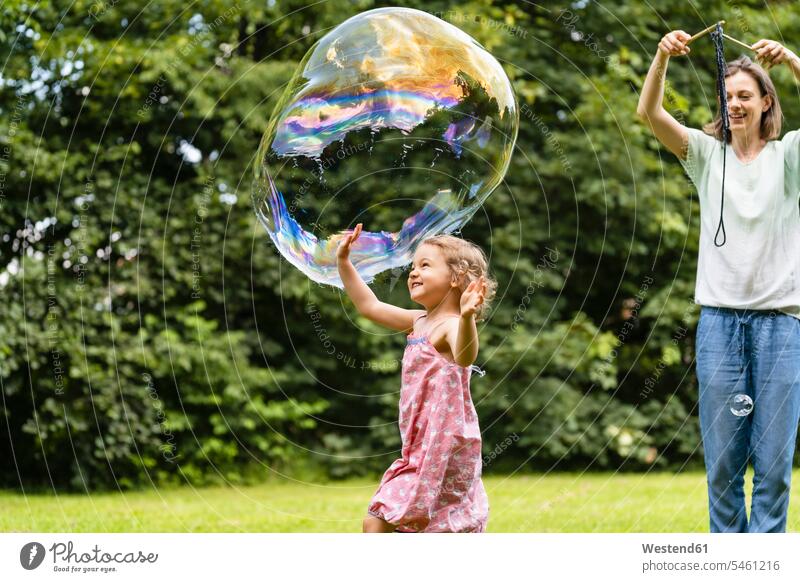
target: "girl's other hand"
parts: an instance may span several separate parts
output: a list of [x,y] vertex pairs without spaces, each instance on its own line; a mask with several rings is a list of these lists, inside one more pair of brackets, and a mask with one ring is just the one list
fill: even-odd
[[691,48],[685,44],[691,38],[689,34],[681,30],[676,30],[668,33],[663,37],[659,43],[658,48],[661,53],[670,56],[679,56],[686,55],[690,52]]
[[482,276],[478,279],[471,282],[461,296],[460,304],[462,316],[472,316],[480,305],[482,305],[486,294],[486,278]]
[[773,66],[787,62],[794,54],[778,42],[773,40],[766,39],[762,39],[750,46],[756,53],[756,61],[763,67],[769,71]]
[[346,235],[337,248],[337,260],[343,260],[341,261],[349,260],[350,250],[352,245],[358,238],[362,229],[362,223],[358,223],[354,230],[350,234]]

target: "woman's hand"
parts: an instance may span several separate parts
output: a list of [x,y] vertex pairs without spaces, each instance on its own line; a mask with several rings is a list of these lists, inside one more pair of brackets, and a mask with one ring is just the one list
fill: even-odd
[[337,248],[337,261],[345,261],[349,260],[350,250],[352,245],[358,238],[362,229],[362,223],[358,223],[352,233],[346,235]]
[[797,56],[791,51],[776,41],[767,39],[762,39],[750,46],[756,53],[756,60],[761,66],[768,70],[774,66],[779,64],[786,63],[792,60],[797,60]]
[[678,56],[687,55],[691,49],[686,43],[691,37],[689,34],[681,30],[676,30],[668,33],[663,37],[659,43],[658,48],[661,53],[668,56]]
[[471,282],[461,296],[460,303],[461,313],[462,317],[468,317],[474,315],[478,307],[483,304],[486,293],[486,284],[485,277],[482,276],[478,279]]

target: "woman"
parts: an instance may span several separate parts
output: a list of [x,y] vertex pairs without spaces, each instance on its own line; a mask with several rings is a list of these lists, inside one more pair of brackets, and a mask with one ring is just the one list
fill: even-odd
[[[800,410],[800,141],[800,131],[790,131],[780,141],[781,111],[775,89],[765,69],[744,56],[728,64],[725,80],[731,128],[725,144],[720,115],[702,131],[679,124],[662,106],[666,69],[670,57],[689,54],[688,33],[673,30],[662,38],[642,90],[637,112],[661,143],[678,157],[697,188],[700,202],[701,226],[695,300],[701,307],[697,333],[697,373],[700,390],[699,412],[708,482],[710,528],[712,532],[785,532],[792,464]],[[751,46],[766,69],[785,62],[800,81],[800,58],[773,40],[761,40]],[[748,460],[754,465],[753,494],[749,523],[746,512],[743,487]],[[721,194],[724,147],[726,152],[724,203]],[[722,213],[724,228],[717,227]]]

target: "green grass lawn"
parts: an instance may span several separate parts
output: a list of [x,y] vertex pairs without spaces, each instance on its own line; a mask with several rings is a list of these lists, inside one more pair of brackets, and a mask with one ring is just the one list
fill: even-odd
[[[377,480],[360,479],[322,484],[295,482],[272,483],[248,487],[184,488],[86,495],[42,494],[24,496],[9,491],[0,492],[0,531],[12,532],[358,532],[369,500],[377,485]],[[698,472],[678,474],[569,474],[490,476],[484,478],[490,502],[489,532],[704,532],[708,530],[705,474]],[[794,493],[791,505],[788,531],[800,532],[800,493]],[[795,472],[794,483],[800,483],[800,472]]]

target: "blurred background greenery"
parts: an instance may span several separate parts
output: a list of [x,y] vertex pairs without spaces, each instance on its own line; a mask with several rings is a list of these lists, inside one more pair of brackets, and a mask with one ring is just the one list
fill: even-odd
[[[255,217],[251,202],[252,163],[272,109],[305,52],[331,28],[361,11],[395,4],[435,13],[473,36],[500,60],[514,85],[521,109],[520,139],[505,181],[461,234],[487,250],[499,287],[496,305],[481,331],[483,377],[473,376],[472,389],[483,432],[485,473],[567,470],[643,471],[702,467],[693,343],[698,308],[693,303],[699,216],[696,195],[678,164],[635,118],[638,93],[659,38],[671,28],[695,32],[724,17],[729,34],[746,42],[773,37],[795,50],[800,11],[794,2],[556,2],[539,5],[523,1],[253,2],[155,0],[144,8],[124,1],[6,2],[0,9],[3,68],[0,78],[0,368],[2,427],[0,442],[0,487],[94,490],[161,484],[245,483],[269,476],[327,480],[378,476],[398,454],[397,404],[403,336],[383,332],[360,317],[339,290],[312,284],[278,255]],[[666,105],[680,121],[699,128],[716,108],[712,43],[698,41],[690,58],[672,59]],[[798,127],[797,89],[787,68],[771,72],[783,101],[786,130]],[[405,288],[389,273],[374,285],[380,298],[411,307]]]

